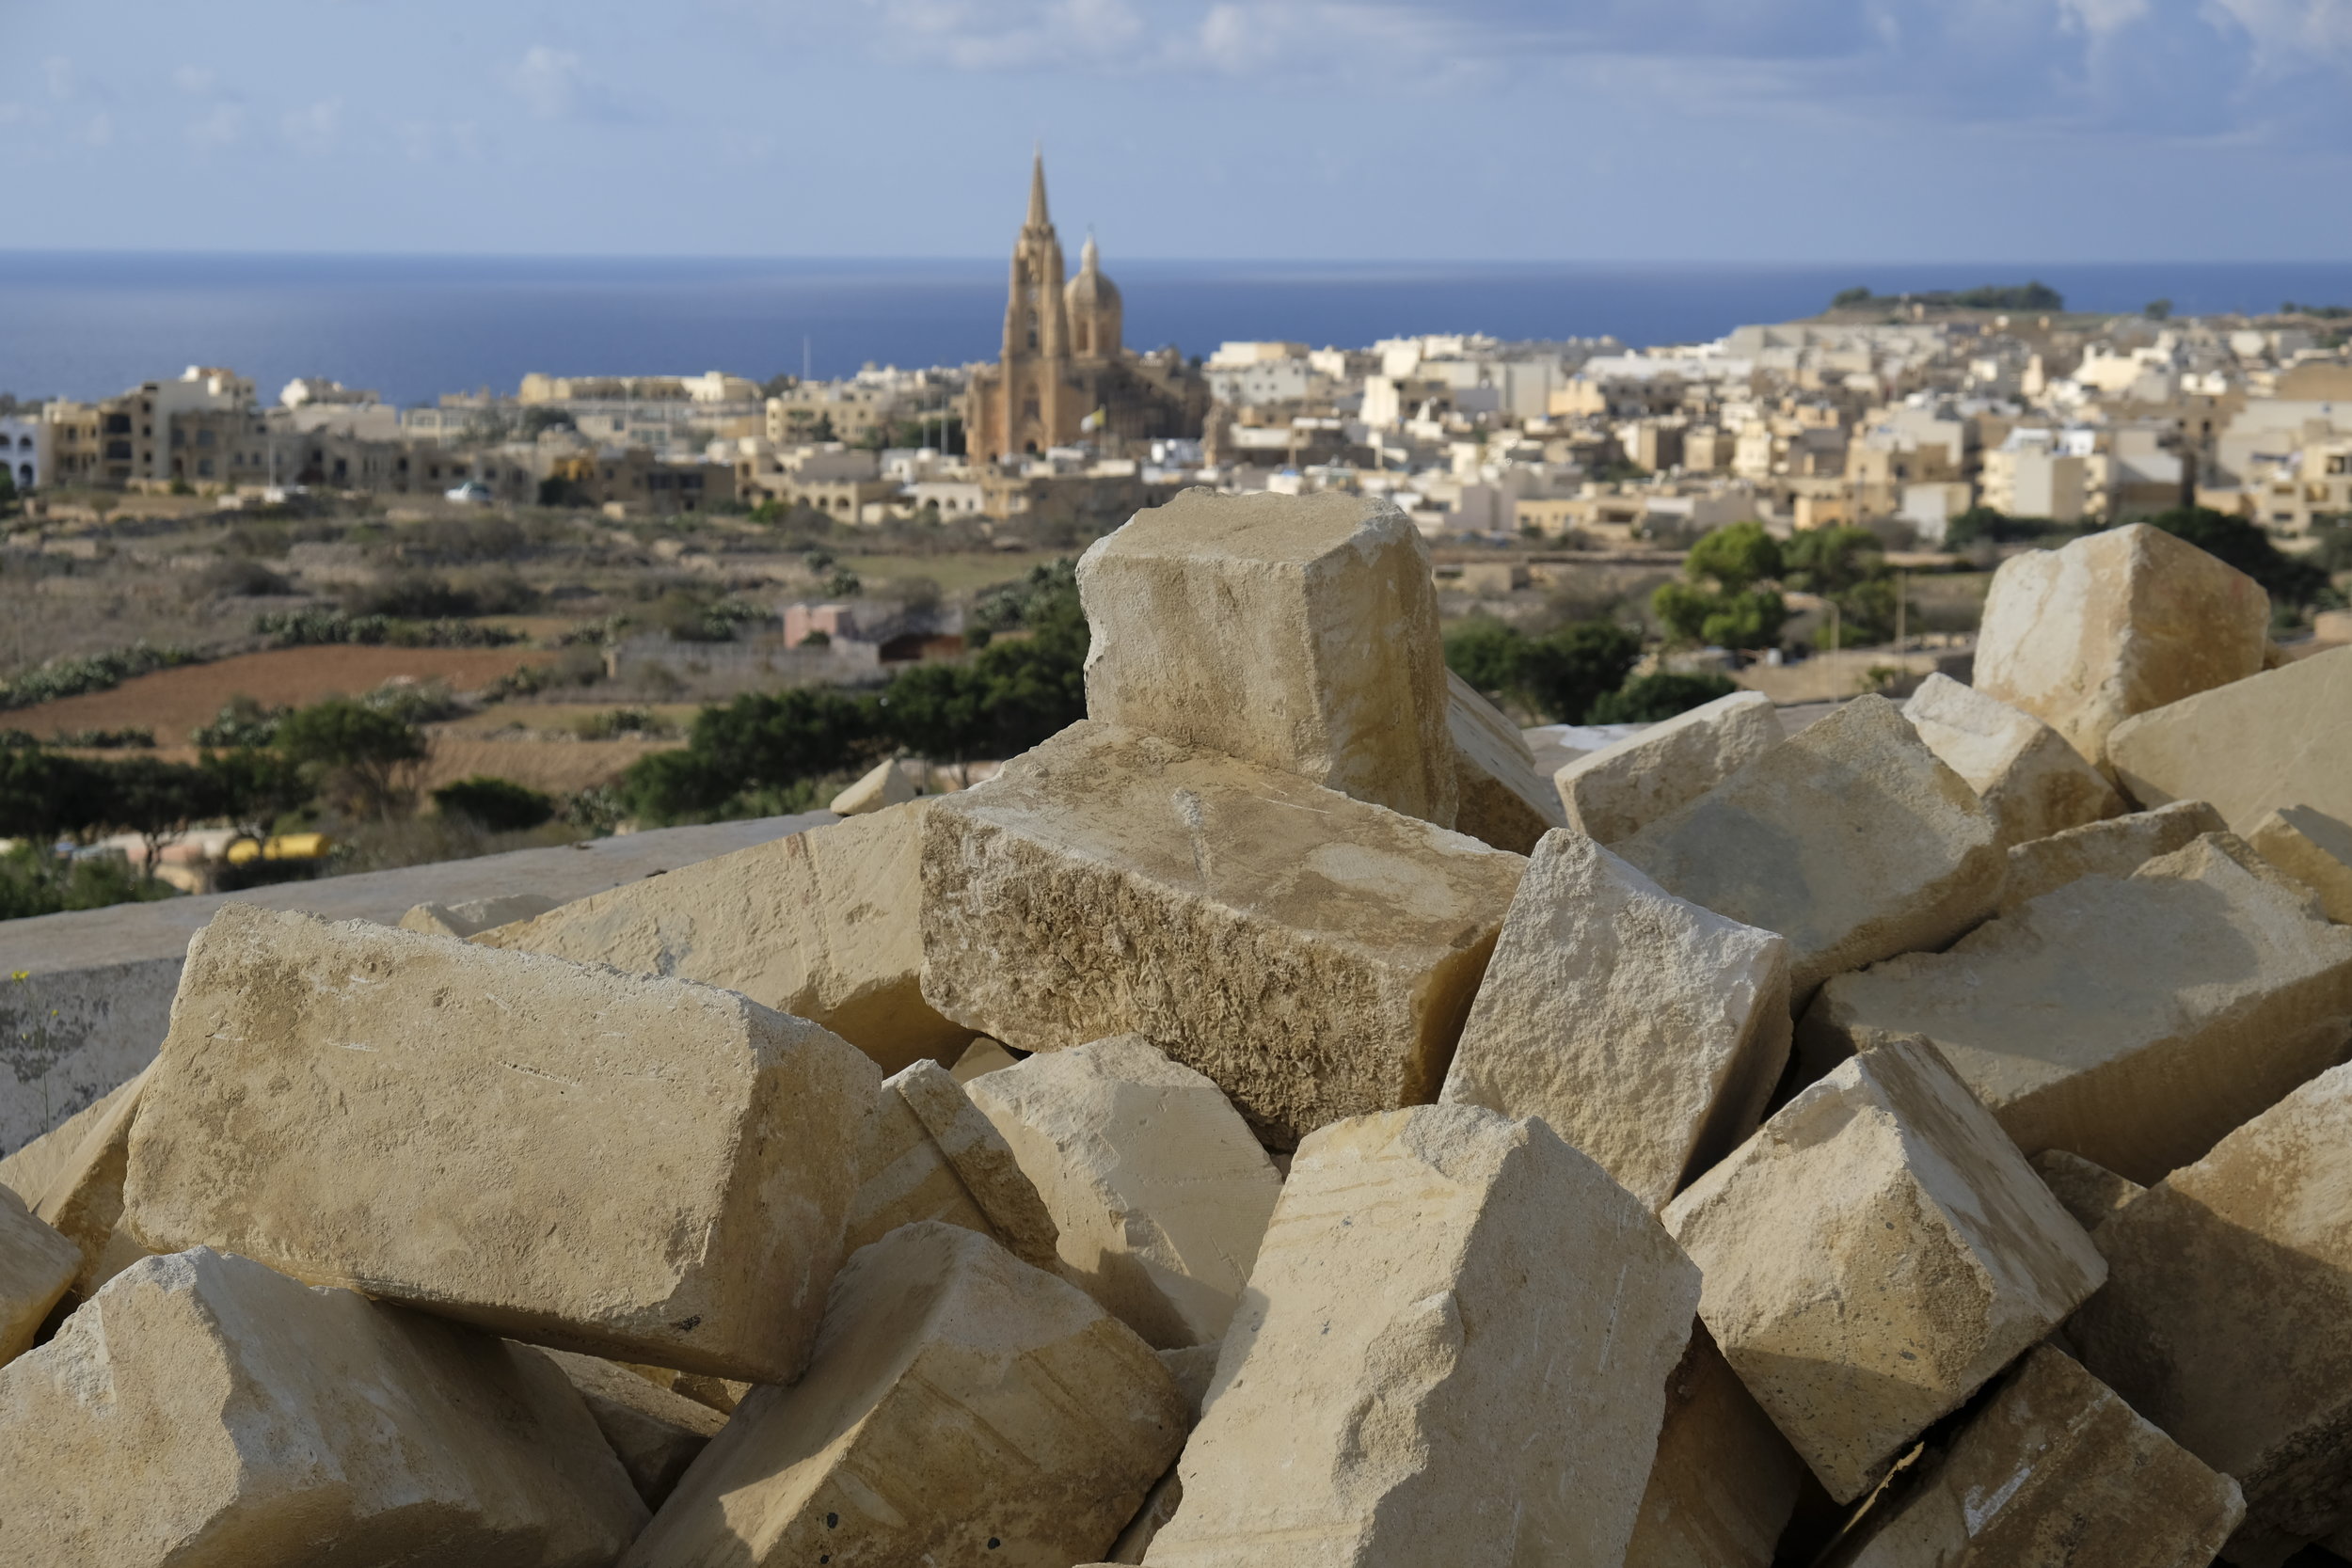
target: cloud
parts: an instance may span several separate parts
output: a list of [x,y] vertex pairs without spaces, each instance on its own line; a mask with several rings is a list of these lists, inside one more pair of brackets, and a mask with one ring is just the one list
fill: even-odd
[[222,103],[214,105],[204,114],[187,125],[184,134],[189,142],[202,151],[218,150],[234,145],[243,138],[245,127],[245,111],[235,103]]
[[609,85],[594,73],[577,53],[542,44],[531,47],[511,77],[513,87],[533,115],[541,119],[623,124],[637,118]]
[[211,93],[215,84],[216,74],[211,68],[183,64],[173,71],[173,81],[183,91],[195,96],[203,96]]
[[280,136],[299,154],[315,157],[324,156],[333,151],[340,139],[343,108],[342,101],[339,98],[320,101],[287,112],[280,119]]

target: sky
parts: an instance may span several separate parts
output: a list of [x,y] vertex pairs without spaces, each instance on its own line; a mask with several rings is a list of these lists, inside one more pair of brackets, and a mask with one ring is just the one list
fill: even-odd
[[2352,256],[2352,0],[0,0],[0,145],[8,149],[0,249],[866,257],[1000,256],[1020,222],[1032,145],[1044,145],[1057,220],[1070,241],[1092,224],[1109,254],[1167,259],[1597,261],[2339,261]]

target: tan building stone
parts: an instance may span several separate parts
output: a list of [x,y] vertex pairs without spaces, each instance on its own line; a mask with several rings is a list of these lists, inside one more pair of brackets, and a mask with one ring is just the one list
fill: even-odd
[[1795,1097],[1735,1154],[1701,1177],[1665,1210],[1665,1223],[1705,1275],[1699,1312],[1733,1370],[1836,1499],[1849,1502],[1869,1489],[1915,1437],[2064,1319],[2105,1277],[2098,1251],[1930,1044],[1896,1039],[1851,1059]]
[[1719,698],[1570,762],[1556,771],[1553,781],[1569,823],[1603,844],[1615,845],[1702,796],[1783,741],[1786,734],[1772,701],[1762,693],[1742,691]]
[[407,911],[397,924],[400,929],[465,939],[502,926],[531,919],[558,907],[558,900],[543,895],[526,893],[473,899],[451,905],[435,902],[421,903]]
[[951,1074],[960,1084],[966,1084],[981,1074],[1010,1067],[1026,1056],[1017,1056],[1000,1042],[982,1035],[975,1037],[951,1068]]
[[[922,1120],[899,1091],[902,1073],[885,1081],[867,1128],[859,1165],[860,1185],[849,1212],[843,1245],[846,1256],[904,1225],[929,1219],[957,1225],[1001,1241],[999,1235]],[[939,1069],[936,1063],[914,1063],[904,1073]]]
[[1415,819],[1323,789],[1291,774],[1103,724],[1081,722],[1015,760],[987,783],[927,805],[923,861],[924,994],[945,1015],[1026,1052],[1062,1049],[1133,1032],[1218,1084],[1263,1138],[1283,1147],[1327,1120],[1434,1098],[1524,861]]
[[83,1258],[72,1290],[84,1299],[148,1252],[121,1224],[129,1141],[142,1089],[151,1067],[106,1100],[107,1113],[87,1126],[82,1141],[68,1163],[53,1178],[34,1207],[35,1213],[75,1244]]
[[2045,893],[2089,876],[2127,877],[2147,862],[2181,849],[2203,834],[2227,830],[2218,813],[2202,800],[2185,800],[2079,827],[2010,847],[1999,912],[2004,917]]
[[693,1460],[725,1424],[725,1415],[663,1386],[617,1363],[566,1351],[532,1351],[550,1359],[571,1384],[647,1508],[658,1510]]
[[1059,1239],[1055,1216],[1006,1137],[972,1100],[967,1088],[933,1062],[916,1062],[893,1081],[900,1096],[914,1111],[980,1211],[989,1218],[994,1236],[1023,1261],[1053,1273],[1057,1269]]
[[1703,1323],[1697,1323],[1682,1360],[1668,1380],[1664,1418],[1635,1530],[1624,1560],[1624,1568],[1771,1568],[1803,1482],[1804,1465],[1724,1361]]
[[1554,831],[1537,847],[1507,915],[1439,1097],[1442,1102],[1479,1105],[1511,1117],[1538,1116],[1655,1212],[1689,1177],[1729,1152],[1753,1131],[1786,1063],[1789,1040],[1786,941],[1673,896],[1595,841],[1572,831]]
[[72,1285],[81,1262],[81,1254],[72,1242],[35,1216],[11,1191],[0,1190],[0,1365],[31,1349],[42,1323]]
[[1454,828],[1498,848],[1527,855],[1546,831],[1567,825],[1555,790],[1536,770],[1534,758],[1518,728],[1473,689],[1449,669],[1448,725],[1455,754],[1457,806]]
[[2322,653],[2225,687],[2189,695],[2121,724],[2109,738],[2108,756],[2122,786],[2144,806],[2192,798],[2210,801],[2233,831],[2246,835],[2272,811],[2299,805],[2343,823],[2352,822],[2352,772],[2342,739],[2352,706],[2352,647]]
[[106,1117],[124,1096],[134,1093],[140,1079],[135,1075],[0,1161],[0,1185],[15,1193],[27,1206],[37,1203],[52,1180],[72,1162],[91,1128]]
[[[2273,865],[2313,890],[2331,921],[2352,925],[2352,825],[2310,807],[2292,806],[2271,812],[2255,825],[2249,836],[2252,847]],[[2352,742],[2345,747],[2347,763],[2352,763]]]
[[135,1237],[157,1252],[205,1244],[248,1256],[310,1283],[348,1285],[537,1343],[724,1376],[782,1383],[800,1373],[835,1267],[878,1076],[872,1063],[833,1034],[726,991],[352,922],[342,924],[230,904],[191,942],[167,1036],[133,1122],[124,1212]]
[[893,757],[878,765],[833,798],[828,809],[844,817],[871,814],[890,806],[906,803],[917,798],[917,792],[897,759]]
[[2146,1190],[2143,1186],[2064,1149],[2046,1149],[2033,1156],[2029,1163],[2065,1209],[2087,1231],[2091,1231]]
[[1974,787],[1994,819],[2000,841],[2007,847],[2122,814],[2127,807],[2111,784],[2058,733],[2034,716],[1937,673],[1930,675],[1901,709],[1930,749]]

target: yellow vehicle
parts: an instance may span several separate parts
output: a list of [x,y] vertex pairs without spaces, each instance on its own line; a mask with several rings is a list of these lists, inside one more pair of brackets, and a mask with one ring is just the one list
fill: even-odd
[[258,860],[273,862],[319,860],[327,855],[335,846],[330,835],[314,832],[274,835],[263,842],[248,837],[238,839],[229,847],[224,857],[230,865],[244,866]]

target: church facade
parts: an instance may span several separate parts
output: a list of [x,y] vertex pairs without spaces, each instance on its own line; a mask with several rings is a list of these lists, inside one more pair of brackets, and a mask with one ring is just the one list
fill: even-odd
[[1089,235],[1075,277],[1066,277],[1062,247],[1049,216],[1041,153],[1033,167],[1027,215],[1014,248],[1000,362],[975,374],[966,395],[965,436],[970,462],[1009,459],[1089,440],[1099,451],[1114,451],[1124,442],[1199,435],[1210,398],[1205,380],[1172,349],[1132,355],[1123,346],[1122,302],[1118,289],[1101,271],[1098,246]]

